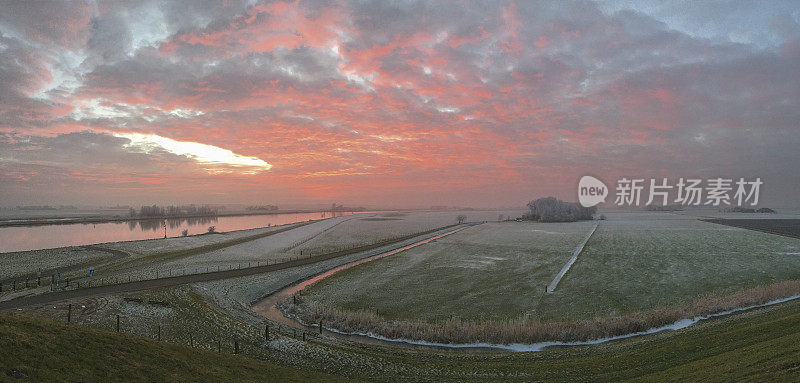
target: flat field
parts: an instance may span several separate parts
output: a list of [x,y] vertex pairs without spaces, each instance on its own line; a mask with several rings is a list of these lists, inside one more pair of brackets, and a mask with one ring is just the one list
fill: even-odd
[[305,298],[349,310],[364,310],[373,312],[390,319],[408,319],[435,321],[454,317],[473,320],[496,319],[516,319],[534,311],[547,286],[594,224],[590,222],[545,224],[529,222],[490,222],[475,226],[417,248],[393,256],[352,268],[320,282],[307,292]]
[[688,302],[782,281],[800,279],[800,240],[699,221],[690,217],[663,213],[610,213],[607,220],[602,222],[577,261],[552,294],[544,294],[544,286],[551,281],[592,226],[593,222],[565,223],[487,223],[397,255],[349,269],[322,281],[305,292],[305,302],[348,311],[364,311],[389,319],[435,322],[453,318],[471,321],[524,319],[545,322],[559,322],[617,316]]
[[522,215],[523,211],[449,211],[445,212],[423,212],[389,213],[354,219],[342,223],[301,244],[295,250],[316,253],[340,250],[344,248],[363,245],[378,242],[396,237],[424,231],[456,223],[457,215],[464,215],[467,222],[490,221],[497,221],[499,215],[506,217],[516,218]]

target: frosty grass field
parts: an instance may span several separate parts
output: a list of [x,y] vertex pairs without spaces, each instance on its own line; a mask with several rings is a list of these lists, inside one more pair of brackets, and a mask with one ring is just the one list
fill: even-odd
[[[71,303],[72,322],[115,332],[117,315],[122,332],[193,348],[228,354],[235,352],[296,367],[379,380],[479,380],[508,378],[504,372],[525,367],[528,378],[548,371],[563,378],[563,371],[618,371],[621,362],[626,366],[618,377],[639,377],[641,366],[676,366],[687,360],[663,362],[663,351],[688,346],[699,358],[725,354],[737,344],[761,344],[766,333],[777,342],[794,342],[784,336],[799,316],[796,302],[702,323],[673,334],[664,334],[587,347],[553,349],[543,353],[449,352],[438,349],[408,349],[332,336],[331,330],[368,331],[388,337],[448,343],[532,344],[551,340],[580,341],[650,329],[653,323],[671,323],[693,313],[713,313],[800,292],[800,240],[698,221],[693,217],[659,213],[609,213],[553,294],[544,290],[596,222],[560,223],[496,222],[498,215],[517,217],[522,212],[435,212],[377,213],[319,221],[221,248],[207,248],[282,229],[277,227],[199,236],[103,244],[97,247],[123,250],[130,255],[97,268],[96,279],[165,270],[201,268],[271,261],[350,248],[453,224],[461,213],[471,222],[488,221],[423,245],[340,272],[303,292],[297,305],[282,301],[283,310],[313,325],[320,322],[302,316],[310,306],[339,314],[324,319],[325,331],[287,326],[288,321],[267,320],[252,309],[253,303],[298,281],[383,251],[359,252],[301,266],[255,275],[126,293],[91,296],[24,308],[20,311],[63,321]],[[60,264],[91,261],[101,256],[76,247],[0,255],[0,265],[16,266],[8,274],[22,274],[53,265],[59,254],[66,252]],[[3,292],[0,301],[24,294],[47,293],[48,287]],[[776,356],[773,348],[765,347],[764,356],[781,366],[792,356]],[[65,274],[82,282],[88,279],[83,270]],[[583,358],[571,367],[563,364],[571,358]],[[269,340],[265,336],[265,324],[270,327]],[[733,293],[737,297],[715,300]]]
[[501,320],[567,321],[618,316],[682,303],[709,296],[729,294],[752,287],[800,278],[800,240],[703,222],[685,216],[660,213],[612,213],[602,222],[575,264],[552,294],[545,293],[545,288],[592,226],[591,222],[574,223],[492,222],[477,226],[403,253],[346,270],[320,282],[304,292],[304,302],[340,310],[372,313],[387,319],[435,322],[453,318],[470,321]]

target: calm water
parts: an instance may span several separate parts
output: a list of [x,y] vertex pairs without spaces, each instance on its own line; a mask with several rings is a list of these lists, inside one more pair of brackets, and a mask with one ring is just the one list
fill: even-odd
[[[115,223],[53,225],[22,227],[0,227],[0,253],[7,252],[93,244],[100,243],[158,238],[164,238],[163,219]],[[212,225],[219,232],[257,228],[330,217],[330,213],[309,213],[262,215],[207,218],[167,219],[166,235],[170,237],[180,237],[183,229],[187,229],[190,235],[204,233]]]

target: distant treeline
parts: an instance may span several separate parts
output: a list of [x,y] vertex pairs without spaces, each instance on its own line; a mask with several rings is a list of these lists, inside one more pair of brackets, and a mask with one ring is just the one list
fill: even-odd
[[531,220],[543,222],[571,222],[583,220],[592,220],[593,216],[596,212],[596,207],[587,208],[575,203],[565,202],[552,197],[535,199],[527,204],[530,211],[524,214],[522,218],[526,220]]
[[76,210],[78,207],[71,205],[60,205],[56,207],[48,205],[30,205],[26,206],[17,206],[16,209],[19,210]]
[[363,207],[350,207],[339,204],[333,203],[330,211],[333,212],[351,212],[364,211],[367,210]]
[[129,212],[131,217],[146,218],[159,218],[170,217],[193,216],[214,216],[218,214],[218,209],[207,206],[186,205],[182,206],[176,206],[172,205],[163,207],[156,205],[150,206],[143,206],[137,211],[131,207]]
[[681,205],[647,205],[644,210],[651,211],[662,211],[666,212],[673,211],[683,211],[684,207]]
[[776,211],[770,208],[766,208],[766,207],[756,209],[754,208],[748,208],[737,206],[730,209],[725,209],[721,210],[724,212],[743,213],[776,213]]
[[256,206],[249,206],[245,209],[248,211],[274,211],[278,210],[278,206],[274,205],[260,205]]

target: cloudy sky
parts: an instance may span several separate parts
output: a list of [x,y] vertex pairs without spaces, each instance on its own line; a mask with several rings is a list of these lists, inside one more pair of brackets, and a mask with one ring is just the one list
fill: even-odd
[[253,1],[1,1],[0,9],[0,204],[96,204],[164,202],[297,204],[323,202],[392,206],[464,205],[479,206],[521,205],[534,197],[548,195],[575,201],[577,180],[587,173],[612,183],[621,177],[762,177],[762,200],[777,205],[800,204],[800,22],[798,1],[683,1],[665,2],[623,1],[482,2],[344,1],[257,2]]

